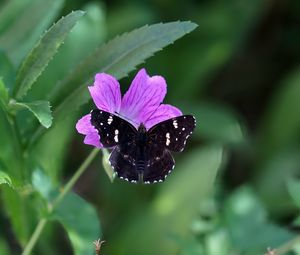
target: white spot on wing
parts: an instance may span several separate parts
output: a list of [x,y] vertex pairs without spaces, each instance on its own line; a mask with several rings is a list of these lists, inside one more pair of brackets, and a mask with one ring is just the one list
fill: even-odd
[[177,120],[173,120],[173,125],[176,130],[178,127],[178,125]]
[[110,125],[113,121],[113,117],[110,115],[108,119],[108,122],[106,122]]
[[115,130],[115,134],[114,138],[115,142],[118,142],[118,138],[119,130],[117,129]]
[[170,133],[166,133],[166,146],[169,146],[170,142]]

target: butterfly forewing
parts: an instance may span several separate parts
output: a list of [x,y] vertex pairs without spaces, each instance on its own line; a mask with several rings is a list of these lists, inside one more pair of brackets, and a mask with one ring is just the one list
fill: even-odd
[[125,120],[115,115],[105,111],[97,109],[91,110],[91,123],[97,130],[100,137],[100,141],[104,147],[113,147],[119,144],[125,143],[133,140],[137,132],[134,126]]
[[113,148],[109,161],[116,174],[122,179],[135,183],[141,180],[145,183],[150,183],[163,182],[167,176],[175,166],[175,162],[170,151],[179,152],[183,150],[187,139],[192,133],[195,127],[195,118],[190,115],[185,115],[177,117],[158,123],[147,131],[142,123],[138,130],[127,121],[115,115],[105,111],[96,109],[91,112],[91,123],[97,130],[100,137],[100,141],[104,147]]
[[157,146],[160,146],[174,152],[180,152],[184,149],[186,142],[187,138],[191,135],[196,125],[195,118],[191,115],[185,115],[176,117],[159,123],[152,127],[148,132],[150,141],[157,144]]

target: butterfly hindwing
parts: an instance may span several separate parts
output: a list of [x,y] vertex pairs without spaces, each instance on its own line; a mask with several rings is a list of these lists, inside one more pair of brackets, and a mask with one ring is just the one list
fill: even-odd
[[133,140],[137,132],[133,125],[119,117],[115,115],[105,111],[97,109],[91,110],[91,123],[97,130],[100,137],[100,141],[104,147],[113,147],[119,144],[124,143],[128,141]]
[[123,144],[123,147],[117,146],[115,147],[110,156],[109,161],[111,165],[118,177],[127,181],[131,182],[136,183],[139,181],[139,177],[138,173],[135,168],[135,161],[134,157],[135,153],[135,147],[130,144],[127,145]]
[[149,137],[152,143],[156,143],[157,145],[167,149],[174,152],[180,152],[184,149],[186,142],[187,138],[191,135],[195,127],[196,123],[195,118],[191,115],[181,115],[183,116],[176,117],[159,123],[154,126],[148,131]]
[[161,182],[163,182],[169,173],[173,170],[175,166],[175,162],[172,156],[168,150],[164,150],[161,155],[154,158],[149,161],[148,164],[143,173],[143,182],[147,184]]

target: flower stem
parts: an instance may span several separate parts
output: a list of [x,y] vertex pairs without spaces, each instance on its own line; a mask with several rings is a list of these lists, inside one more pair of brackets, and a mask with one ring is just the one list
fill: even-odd
[[27,255],[31,254],[31,252],[43,230],[47,222],[47,219],[40,219],[40,220],[33,233],[22,254],[23,255]]
[[54,201],[52,205],[52,210],[56,208],[63,199],[65,196],[72,188],[82,174],[90,164],[93,160],[99,151],[99,149],[98,148],[94,148],[88,156],[75,173],[72,177],[64,187],[62,191]]
[[[66,184],[63,188],[63,190],[57,197],[49,208],[48,211],[49,214],[53,212],[55,209],[62,201],[66,195],[72,188],[76,182],[89,165],[93,160],[99,151],[99,149],[98,148],[94,148],[88,156],[80,166],[69,181]],[[44,228],[49,219],[45,218],[39,220],[39,222],[34,231],[22,254],[23,255],[27,255],[31,254],[32,250],[34,247]]]

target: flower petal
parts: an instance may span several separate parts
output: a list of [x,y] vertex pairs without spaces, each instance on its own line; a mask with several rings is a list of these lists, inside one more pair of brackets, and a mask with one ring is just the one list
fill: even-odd
[[177,108],[171,105],[165,104],[161,104],[157,109],[151,116],[144,124],[147,129],[149,129],[153,126],[165,120],[182,115],[182,112]]
[[133,122],[138,127],[140,123],[144,123],[153,113],[159,106],[163,100],[166,94],[167,87],[166,82],[164,78],[160,76],[153,76],[151,77],[147,74],[145,69],[141,69],[137,74],[132,83],[129,89],[123,97],[122,102],[120,114]]
[[98,108],[108,112],[114,113],[120,111],[121,103],[121,97],[120,86],[117,80],[112,76],[108,74],[102,73],[98,73],[100,74],[96,74],[95,79],[94,86],[89,86],[89,90],[94,102]]
[[103,147],[101,143],[100,142],[100,138],[98,133],[96,129],[92,126],[90,121],[91,119],[91,114],[88,114],[79,119],[76,125],[76,128],[79,133],[86,135],[84,142],[86,144],[92,145],[96,147],[102,148]]

